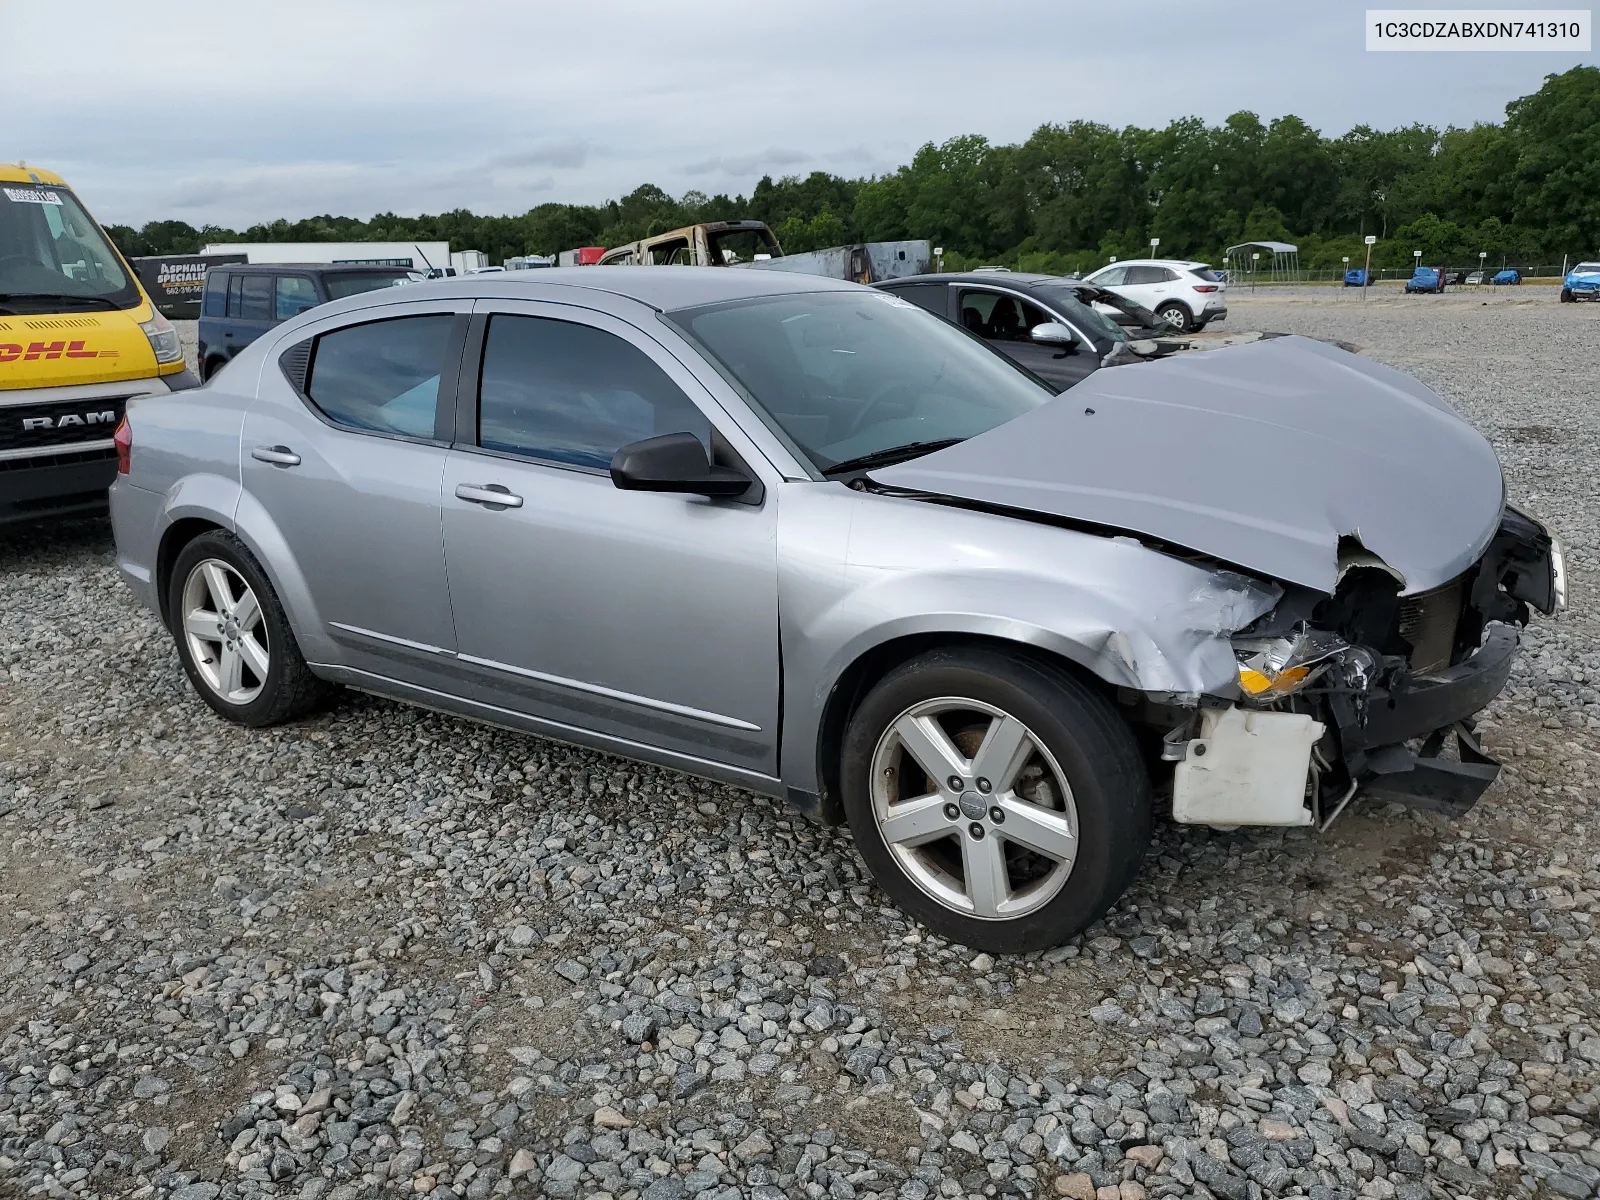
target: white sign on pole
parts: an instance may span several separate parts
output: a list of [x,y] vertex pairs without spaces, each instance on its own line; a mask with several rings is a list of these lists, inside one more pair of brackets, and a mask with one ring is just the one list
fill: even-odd
[[1363,242],[1368,246],[1374,245],[1378,239],[1377,239],[1376,235],[1366,235]]

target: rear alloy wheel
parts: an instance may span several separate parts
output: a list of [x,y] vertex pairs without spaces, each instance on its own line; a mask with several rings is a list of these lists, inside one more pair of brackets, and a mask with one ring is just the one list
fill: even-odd
[[1193,332],[1197,327],[1187,308],[1178,302],[1169,302],[1156,309],[1156,315],[1161,318],[1166,325],[1179,332]]
[[310,712],[327,696],[331,687],[311,672],[297,646],[284,609],[256,559],[236,537],[219,529],[198,535],[179,552],[171,574],[167,609],[182,665],[199,695],[210,707],[231,722],[254,727],[277,724]]
[[842,779],[845,808],[860,851],[879,882],[899,905],[941,935],[985,951],[1020,952],[1054,945],[1096,920],[1132,881],[1150,835],[1149,782],[1130,731],[1106,701],[1074,678],[1050,666],[996,650],[934,651],[892,672],[862,701],[847,732]]
[[227,561],[206,558],[192,568],[184,587],[181,617],[188,653],[205,685],[229,704],[243,706],[258,698],[269,677],[271,649],[259,600],[244,579]]

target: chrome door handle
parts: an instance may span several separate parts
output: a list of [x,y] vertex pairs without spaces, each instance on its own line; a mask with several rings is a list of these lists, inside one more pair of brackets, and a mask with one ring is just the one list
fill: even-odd
[[523,504],[523,498],[512,493],[501,484],[476,485],[460,484],[455,487],[455,497],[470,502],[484,505],[493,509],[512,508],[520,508]]
[[251,458],[284,468],[296,466],[301,463],[301,457],[285,446],[277,445],[273,446],[259,446],[252,449]]

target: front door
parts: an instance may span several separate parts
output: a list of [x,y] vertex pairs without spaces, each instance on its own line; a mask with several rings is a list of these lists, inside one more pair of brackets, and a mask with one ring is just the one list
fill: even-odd
[[1015,295],[981,288],[958,289],[957,300],[960,323],[994,348],[1042,378],[1059,392],[1082,380],[1099,365],[1093,343],[1084,341],[1072,352],[1066,352],[1060,347],[1032,342],[1030,332],[1035,325],[1057,321],[1054,315]]
[[437,685],[436,669],[455,645],[441,540],[441,490],[453,413],[453,380],[468,317],[445,306],[398,305],[359,313],[309,334],[310,374],[292,381],[273,356],[264,367],[260,393],[245,417],[241,458],[245,503],[261,506],[282,538],[318,617],[312,636],[336,647],[331,660],[362,671]]
[[711,405],[703,389],[661,345],[620,319],[566,305],[493,301],[484,339],[475,411],[446,464],[443,491],[445,552],[462,669],[472,674],[485,701],[614,741],[662,749],[689,768],[702,761],[775,775],[779,689],[774,495],[741,502],[615,489],[608,464],[621,445],[660,433],[690,432],[712,445]]

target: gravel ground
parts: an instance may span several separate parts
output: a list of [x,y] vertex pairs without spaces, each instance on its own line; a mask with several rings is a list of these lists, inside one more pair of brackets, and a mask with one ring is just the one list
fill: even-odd
[[1596,589],[1600,311],[1545,296],[1377,298],[1261,294],[1234,298],[1231,327],[1294,330],[1351,342],[1440,388],[1496,442],[1513,496],[1561,530],[1574,553],[1574,610],[1532,630],[1512,686],[1490,713],[1486,740],[1508,763],[1503,779],[1464,822],[1357,803],[1328,834],[1159,827],[1143,877],[1114,912],[1079,941],[1039,956],[992,959],[934,939],[905,920],[865,878],[846,834],[809,825],[766,799],[637,764],[349,694],[328,714],[286,729],[251,733],[223,725],[189,692],[165,633],[121,589],[103,522],[6,536],[0,557],[0,1194],[167,1198],[547,1195],[557,1197],[1080,1197],[1594,1197],[1600,1184],[1600,985]]

